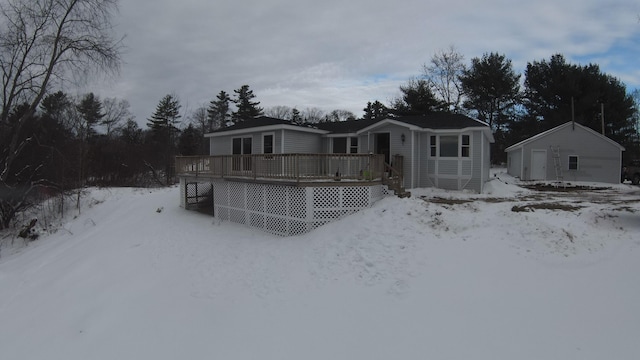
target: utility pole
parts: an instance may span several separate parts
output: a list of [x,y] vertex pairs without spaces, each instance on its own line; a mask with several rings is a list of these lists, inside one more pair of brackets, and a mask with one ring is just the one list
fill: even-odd
[[604,103],[601,103],[601,119],[602,135],[605,135],[605,128],[604,111]]

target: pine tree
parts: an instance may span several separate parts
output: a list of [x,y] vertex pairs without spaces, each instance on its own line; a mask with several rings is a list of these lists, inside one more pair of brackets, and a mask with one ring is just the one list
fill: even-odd
[[103,112],[101,100],[91,92],[85,95],[77,106],[77,110],[83,121],[81,128],[84,135],[88,138],[95,136],[96,133],[93,127],[98,124],[105,115]]
[[219,128],[225,127],[227,122],[230,120],[230,103],[231,99],[228,94],[224,91],[220,91],[216,98],[216,100],[212,100],[208,109],[207,108],[208,123],[209,131],[215,130]]
[[477,112],[479,119],[488,123],[494,131],[501,129],[505,124],[509,113],[518,102],[520,90],[519,83],[520,76],[514,72],[511,61],[504,56],[496,53],[484,54],[482,58],[472,58],[471,68],[464,70],[460,79],[463,91],[467,98],[463,104],[464,108]]
[[241,122],[245,120],[254,118],[263,114],[263,108],[259,107],[260,102],[255,102],[251,100],[256,97],[253,93],[253,91],[249,89],[249,85],[243,85],[240,89],[234,90],[235,97],[232,101],[236,104],[237,110],[232,113],[232,120],[235,122]]
[[503,150],[508,146],[506,134],[516,114],[516,106],[521,100],[519,83],[520,75],[515,73],[509,59],[496,53],[485,54],[480,58],[473,58],[469,69],[463,70],[460,80],[466,99],[463,103],[463,107],[477,116],[479,120],[487,122],[493,131],[495,140],[491,150],[491,159],[494,164],[506,161],[506,154]]
[[156,110],[152,116],[148,121],[147,125],[158,138],[163,138],[178,130],[177,125],[181,116],[179,113],[181,106],[178,99],[177,99],[172,95],[167,95],[161,99],[161,100],[157,106]]
[[410,79],[406,85],[401,85],[400,90],[402,93],[402,98],[396,99],[393,103],[390,112],[398,116],[405,116],[424,115],[443,110],[447,105],[443,102],[438,100],[431,89],[428,82],[423,79]]
[[43,100],[40,106],[45,116],[51,119],[62,123],[65,120],[66,114],[72,106],[72,102],[64,92],[60,91],[47,95]]
[[374,102],[368,102],[366,107],[363,109],[365,113],[363,119],[367,120],[374,119],[382,119],[388,116],[389,112],[386,106],[381,103],[381,102],[377,100]]
[[295,124],[302,124],[304,120],[300,112],[297,108],[293,108],[291,112],[291,122]]
[[181,117],[179,113],[181,106],[178,99],[171,95],[166,95],[159,103],[154,113],[147,123],[152,132],[152,136],[156,146],[156,152],[163,157],[159,161],[164,162],[166,183],[170,185],[174,172],[174,167],[173,156],[175,153],[176,132],[179,131],[177,126]]
[[562,55],[556,54],[548,61],[538,61],[528,64],[525,73],[525,100],[524,104],[528,114],[528,121],[537,126],[537,131],[543,131],[554,127],[571,120],[573,115],[575,121],[598,132],[602,132],[602,108],[605,113],[605,135],[624,146],[632,146],[634,139],[638,136],[634,126],[636,110],[633,98],[627,93],[625,85],[616,78],[601,72],[598,65],[592,64],[582,66],[567,63]]

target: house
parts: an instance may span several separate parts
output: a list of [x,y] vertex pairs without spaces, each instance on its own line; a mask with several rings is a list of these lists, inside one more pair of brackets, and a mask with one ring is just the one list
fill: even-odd
[[200,193],[213,192],[214,216],[260,228],[270,232],[286,235],[303,233],[334,219],[370,206],[374,202],[391,192],[401,195],[407,194],[406,189],[429,187],[482,192],[484,184],[489,178],[489,147],[494,140],[489,125],[463,115],[442,113],[423,116],[308,124],[295,124],[285,120],[266,117],[258,117],[206,134],[210,142],[210,155],[199,157],[178,157],[176,164],[181,186],[181,205],[187,208],[203,199]]
[[507,156],[507,173],[522,180],[584,181],[592,182],[619,183],[622,164],[622,153],[625,149],[621,145],[601,134],[589,128],[574,122],[568,122],[546,131],[506,148]]

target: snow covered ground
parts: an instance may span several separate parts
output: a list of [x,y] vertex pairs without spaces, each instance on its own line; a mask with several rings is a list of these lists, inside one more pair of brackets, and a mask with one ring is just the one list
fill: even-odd
[[4,250],[0,259],[0,359],[523,359],[637,359],[640,352],[640,188],[629,185],[608,186],[607,190],[546,192],[525,189],[499,170],[482,195],[433,189],[414,189],[412,198],[387,197],[368,209],[299,237],[277,237],[231,223],[221,223],[204,214],[179,209],[178,189],[93,189],[81,215],[67,220],[59,231],[13,253]]

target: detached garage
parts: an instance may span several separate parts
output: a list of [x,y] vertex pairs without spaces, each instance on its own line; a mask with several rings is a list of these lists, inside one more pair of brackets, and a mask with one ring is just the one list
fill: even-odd
[[505,149],[507,153],[507,173],[522,180],[573,181],[619,183],[622,164],[622,152],[624,147],[603,135],[589,128],[573,122],[568,122],[513,145]]

